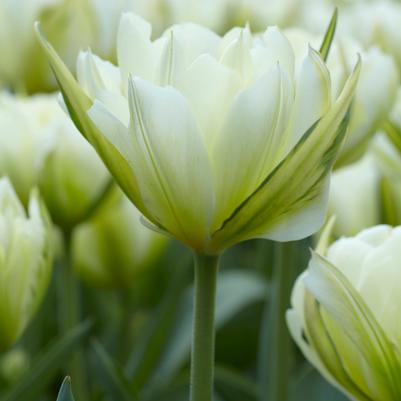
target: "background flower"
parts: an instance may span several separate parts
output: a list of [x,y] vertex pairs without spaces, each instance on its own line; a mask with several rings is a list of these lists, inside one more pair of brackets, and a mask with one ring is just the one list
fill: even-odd
[[332,244],[327,251],[327,259],[317,253],[313,254],[307,271],[299,277],[293,291],[292,302],[293,309],[287,313],[288,324],[293,337],[309,361],[332,383],[338,387],[352,399],[397,400],[400,394],[401,361],[399,355],[401,335],[401,328],[398,316],[399,295],[398,286],[401,270],[399,266],[401,235],[401,227],[393,228],[386,226],[376,226],[363,231],[354,237],[341,239]]
[[166,238],[147,229],[140,221],[140,214],[131,203],[119,190],[115,190],[103,204],[92,218],[79,226],[74,233],[72,243],[73,266],[79,276],[91,285],[106,287],[126,287],[131,285],[140,275],[144,270],[151,269],[166,246]]
[[39,95],[28,98],[23,98],[3,93],[0,100],[1,104],[0,113],[0,174],[9,176],[22,200],[27,204],[28,194],[35,185],[40,187],[44,200],[55,222],[64,228],[71,227],[84,218],[86,213],[101,195],[109,180],[109,176],[95,152],[80,135],[58,104],[56,95]]
[[2,178],[0,182],[0,314],[2,318],[0,322],[0,349],[3,350],[13,344],[20,336],[36,312],[44,297],[48,286],[52,269],[52,263],[50,230],[48,218],[36,194],[31,195],[29,206],[29,215],[27,215],[22,205],[18,199],[8,179]]

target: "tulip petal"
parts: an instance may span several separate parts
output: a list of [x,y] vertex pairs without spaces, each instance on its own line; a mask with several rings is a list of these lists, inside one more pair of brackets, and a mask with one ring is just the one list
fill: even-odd
[[305,131],[328,111],[331,105],[331,84],[329,71],[318,53],[311,48],[309,48],[308,56],[304,60],[301,66],[297,82],[298,83],[295,94],[294,106],[287,133],[289,143],[287,149],[292,149],[302,136]]
[[[271,172],[257,189],[241,204],[214,234],[213,238],[216,243],[225,242],[219,246],[226,246],[245,239],[260,237],[282,240],[290,240],[302,238],[312,233],[310,228],[315,229],[323,223],[325,206],[318,204],[325,201],[324,191],[328,188],[326,178],[329,174],[337,152],[344,138],[347,122],[348,113],[358,79],[360,68],[359,62],[348,80],[340,96],[327,114],[307,131],[293,149],[277,167]],[[275,227],[279,228],[284,226],[293,226],[291,232],[287,234],[279,230],[275,233]],[[305,212],[307,224],[303,224],[301,216]],[[292,221],[296,222],[298,226],[293,225]]]
[[233,41],[225,48],[223,53],[221,57],[221,63],[239,74],[244,85],[245,85],[249,82],[253,75],[253,67],[251,55],[250,51],[249,46],[246,42],[246,33],[242,29],[238,38]]
[[91,100],[80,87],[68,69],[53,48],[47,41],[40,30],[39,23],[35,27],[37,36],[43,49],[48,57],[51,67],[59,84],[66,105],[73,121],[77,128],[82,134],[93,146],[105,164],[120,186],[127,195],[144,214],[147,210],[138,189],[137,180],[132,170],[126,161],[115,147],[106,139],[88,116],[87,111],[91,108],[93,103]]
[[[135,165],[139,172],[141,193],[146,200],[149,209],[153,211],[156,221],[173,234],[196,249],[206,238],[211,217],[213,196],[210,164],[202,138],[186,100],[177,90],[171,87],[158,87],[137,77],[129,80],[129,99],[131,118],[130,133],[132,148],[128,152],[131,158],[129,162]],[[113,141],[122,152],[125,143],[118,143]]]
[[109,62],[103,60],[89,51],[81,51],[78,56],[77,63],[77,80],[91,98],[95,98],[99,92],[106,90],[106,89],[113,92],[119,93],[121,89],[121,78],[119,69]]
[[289,76],[293,77],[294,73],[295,57],[293,49],[289,41],[280,31],[277,27],[269,27],[263,35],[263,46],[255,46],[252,50],[253,64],[256,76],[261,76],[273,66],[278,63],[282,69],[286,71]]
[[292,93],[291,82],[278,65],[271,70],[248,89],[240,93],[235,99],[227,114],[225,122],[221,132],[216,139],[216,143],[213,149],[213,160],[216,173],[216,217],[214,226],[219,227],[224,219],[232,213],[239,204],[257,188],[269,172],[273,170],[283,152],[281,136],[287,122],[291,107],[289,103]]
[[185,67],[189,66],[192,62],[202,55],[208,55],[212,57],[217,57],[218,53],[218,49],[221,39],[216,33],[200,25],[193,23],[182,23],[178,25],[175,25],[166,31],[163,36],[168,38],[171,37],[171,32],[174,31],[174,36],[182,48],[185,55]]
[[155,47],[150,38],[151,32],[151,25],[141,17],[132,13],[124,13],[121,18],[118,32],[117,43],[117,52],[118,64],[121,70],[122,78],[125,83],[128,78],[129,74],[141,77],[145,79],[153,80],[155,75],[156,61],[157,52],[155,51]]
[[210,150],[214,143],[224,121],[227,111],[231,105],[234,97],[240,88],[240,80],[238,75],[230,69],[224,66],[211,56],[206,54],[196,59],[185,72],[177,87],[185,96],[189,101],[203,135],[207,148]]
[[364,55],[362,68],[354,103],[354,108],[355,112],[352,114],[349,126],[349,133],[340,157],[336,163],[336,167],[348,164],[359,158],[366,149],[372,137],[380,128],[385,119],[389,114],[394,104],[398,86],[398,74],[393,59],[388,55],[384,55],[377,49],[372,49]]

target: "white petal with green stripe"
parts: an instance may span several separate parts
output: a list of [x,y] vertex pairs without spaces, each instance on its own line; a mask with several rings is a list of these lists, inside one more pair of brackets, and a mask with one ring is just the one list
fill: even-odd
[[[215,242],[223,246],[228,246],[242,239],[262,237],[287,241],[301,238],[311,234],[323,224],[325,205],[318,206],[319,200],[325,204],[324,191],[327,187],[327,178],[338,150],[343,141],[347,124],[347,117],[355,91],[360,69],[360,63],[358,63],[338,99],[328,112],[304,134],[297,144],[285,158],[265,179],[260,185],[232,214],[213,235]],[[290,221],[295,221],[299,224],[292,232],[284,236],[276,235],[274,228],[284,226],[294,226]],[[302,216],[304,212],[306,225],[302,223]],[[312,212],[313,220],[311,218],[311,209],[317,212]]]

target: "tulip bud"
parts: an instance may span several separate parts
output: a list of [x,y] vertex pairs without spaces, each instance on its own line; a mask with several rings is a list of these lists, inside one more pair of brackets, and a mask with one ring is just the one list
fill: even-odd
[[292,309],[287,312],[287,321],[292,335],[306,357],[322,374],[325,378],[352,399],[359,400],[399,400],[401,396],[401,328],[399,314],[400,295],[399,284],[401,277],[400,255],[401,243],[401,227],[392,228],[383,225],[373,227],[363,231],[354,237],[341,239],[329,246],[326,257],[314,252],[308,268],[298,279],[294,287],[292,297]]
[[7,178],[1,178],[0,183],[0,313],[1,317],[0,324],[0,350],[4,350],[16,341],[31,320],[41,303],[46,292],[51,273],[51,261],[50,228],[48,219],[35,191],[29,201],[28,216],[24,209]]
[[200,26],[185,24],[172,27],[159,39],[152,41],[150,25],[138,16],[126,12],[121,19],[117,43],[118,53],[118,68],[87,52],[81,54],[78,61],[78,85],[51,47],[37,31],[42,44],[50,59],[63,91],[69,110],[86,138],[96,149],[122,189],[146,218],[149,226],[172,235],[190,247],[202,253],[216,254],[239,241],[259,237],[285,241],[302,238],[316,231],[321,225],[326,211],[329,173],[345,134],[349,110],[359,75],[360,63],[346,81],[341,94],[333,97],[329,72],[320,54],[311,48],[300,64],[296,62],[294,52],[286,37],[276,28],[270,28],[261,36],[253,37],[248,29],[234,29],[222,37]]
[[74,232],[72,245],[73,265],[79,276],[92,285],[107,287],[120,287],[129,285],[145,269],[149,268],[166,246],[166,238],[147,229],[140,221],[140,214],[130,202],[120,191],[116,190],[104,204],[92,219],[81,224]]
[[82,137],[57,103],[56,95],[38,95],[27,98],[18,98],[4,93],[0,99],[1,106],[0,111],[0,173],[9,176],[23,202],[27,203],[28,195],[33,186],[38,185],[42,195],[55,223],[64,228],[68,228],[74,225],[84,217],[87,211],[102,193],[109,179],[106,171],[102,163],[92,148]]

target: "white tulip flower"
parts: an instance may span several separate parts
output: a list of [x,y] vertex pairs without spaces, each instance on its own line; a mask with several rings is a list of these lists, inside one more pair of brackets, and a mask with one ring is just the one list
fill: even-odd
[[97,150],[123,190],[156,230],[167,232],[199,252],[217,253],[239,241],[257,237],[286,241],[305,237],[316,231],[321,225],[326,211],[329,173],[345,132],[347,117],[359,75],[359,64],[345,84],[339,96],[333,98],[329,71],[319,53],[311,49],[297,68],[293,49],[284,35],[276,28],[270,28],[261,36],[253,37],[247,29],[232,29],[223,38],[200,26],[188,24],[174,26],[158,39],[152,42],[150,25],[138,16],[128,13],[122,15],[118,37],[118,67],[104,61],[88,52],[81,53],[78,62],[78,85],[50,46],[41,36],[42,44],[48,53],[71,115],[81,131]]

